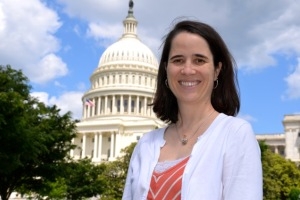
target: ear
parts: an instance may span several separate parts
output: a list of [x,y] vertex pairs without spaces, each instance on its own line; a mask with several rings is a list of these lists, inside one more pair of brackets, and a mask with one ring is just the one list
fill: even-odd
[[214,80],[217,80],[220,72],[222,68],[222,64],[223,63],[219,62],[217,68],[215,68],[215,73]]

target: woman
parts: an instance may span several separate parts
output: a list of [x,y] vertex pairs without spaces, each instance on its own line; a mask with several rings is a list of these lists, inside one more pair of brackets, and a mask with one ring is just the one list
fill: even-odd
[[168,123],[167,127],[154,130],[144,135],[138,143],[132,155],[123,196],[123,200],[132,199],[136,200],[149,199],[178,199],[191,200],[195,199],[208,200],[262,200],[262,170],[260,158],[260,149],[250,124],[243,120],[235,117],[239,111],[240,105],[234,61],[224,42],[218,33],[209,25],[196,21],[185,20],[177,23],[165,38],[158,74],[157,88],[153,104],[153,110],[160,119]]

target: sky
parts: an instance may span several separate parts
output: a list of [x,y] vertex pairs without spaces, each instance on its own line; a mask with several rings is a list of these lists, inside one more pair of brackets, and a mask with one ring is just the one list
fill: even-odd
[[[282,121],[285,115],[300,114],[300,0],[254,0],[250,1],[230,0],[188,0],[182,1],[166,0],[162,1],[134,0],[134,15],[138,22],[137,33],[140,40],[150,48],[159,60],[160,47],[163,37],[171,27],[175,19],[182,18],[195,19],[207,23],[216,29],[223,38],[234,57],[238,67],[238,73],[241,101],[241,108],[238,116],[250,122],[256,134],[274,134],[285,133]],[[106,48],[118,40],[123,32],[123,21],[127,16],[129,0],[4,0],[0,0],[0,65],[10,65],[15,69],[21,69],[25,75],[29,78],[32,89],[31,94],[47,105],[57,105],[63,112],[72,111],[74,119],[80,119],[82,115],[82,96],[90,87],[90,77],[98,65],[99,59]]]

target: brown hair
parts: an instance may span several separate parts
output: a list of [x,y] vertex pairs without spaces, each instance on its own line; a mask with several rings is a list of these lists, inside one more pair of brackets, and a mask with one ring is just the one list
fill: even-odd
[[202,22],[189,20],[185,20],[177,23],[171,31],[164,37],[163,48],[158,71],[157,82],[157,88],[152,105],[157,117],[163,121],[168,122],[176,123],[178,119],[178,106],[176,98],[170,89],[166,86],[165,82],[167,78],[167,74],[165,69],[168,59],[172,41],[177,34],[182,32],[186,32],[199,35],[206,40],[213,56],[214,67],[217,68],[220,61],[222,63],[222,67],[218,77],[218,86],[212,91],[211,101],[212,105],[216,111],[229,115],[234,116],[238,114],[240,107],[239,91],[236,71],[237,71],[235,62],[225,43],[219,34],[210,26]]

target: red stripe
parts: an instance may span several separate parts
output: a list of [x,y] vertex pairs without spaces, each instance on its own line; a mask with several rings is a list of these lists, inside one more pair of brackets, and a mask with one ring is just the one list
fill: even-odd
[[167,170],[161,173],[159,173],[153,172],[152,178],[151,180],[150,187],[147,198],[149,200],[160,200],[167,199],[180,200],[181,196],[182,176],[187,162],[189,158],[189,157]]

